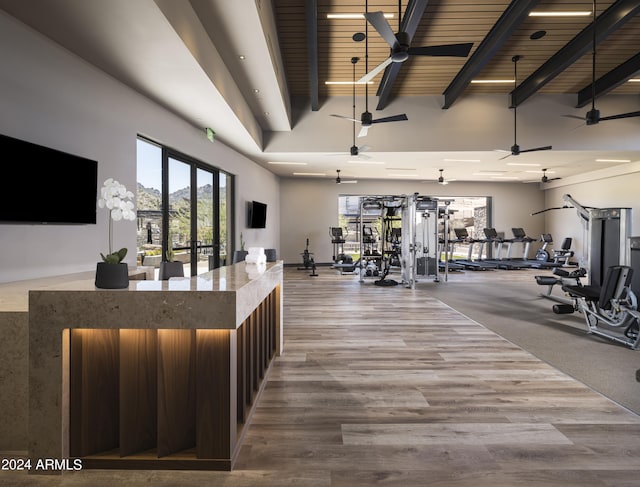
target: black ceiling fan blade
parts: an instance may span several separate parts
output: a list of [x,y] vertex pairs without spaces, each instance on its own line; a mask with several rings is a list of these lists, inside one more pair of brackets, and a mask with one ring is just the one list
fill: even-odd
[[600,121],[619,119],[626,118],[636,117],[640,116],[640,111],[635,111],[637,112],[631,112],[615,115],[604,117],[600,117]]
[[500,158],[499,159],[499,160],[503,160],[515,154],[511,153],[513,152],[509,152],[508,154]]
[[366,13],[364,14],[366,19],[389,45],[392,48],[396,47],[398,44],[396,37],[391,27],[384,16],[383,11],[375,11],[377,12]]
[[413,47],[409,47],[408,51],[409,55],[439,56],[460,57],[467,57],[474,43],[459,43],[457,44],[439,45],[435,46]]
[[542,146],[544,147],[539,147],[530,149],[520,150],[519,152],[521,153],[530,152],[547,150],[551,150],[552,148],[552,146]]
[[406,114],[400,114],[398,115],[390,116],[376,119],[372,120],[372,123],[382,123],[387,122],[404,121],[408,120],[408,118]]

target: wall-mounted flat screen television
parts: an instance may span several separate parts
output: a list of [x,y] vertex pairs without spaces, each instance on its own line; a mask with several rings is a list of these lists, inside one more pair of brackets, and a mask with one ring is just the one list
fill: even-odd
[[248,228],[265,228],[266,224],[267,204],[255,201],[251,201],[248,205]]
[[96,224],[97,184],[97,161],[74,155],[0,134],[0,155],[2,162],[3,177],[0,192],[0,223],[63,224]]

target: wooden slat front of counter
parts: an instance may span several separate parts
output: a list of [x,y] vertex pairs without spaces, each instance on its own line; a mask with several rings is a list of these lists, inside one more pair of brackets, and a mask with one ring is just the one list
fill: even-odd
[[241,263],[189,279],[134,282],[125,290],[78,289],[32,290],[29,297],[30,345],[30,423],[29,454],[30,458],[81,459],[83,468],[154,469],[192,469],[231,470],[252,412],[263,388],[273,358],[282,351],[282,262],[270,264],[261,273],[249,264]]

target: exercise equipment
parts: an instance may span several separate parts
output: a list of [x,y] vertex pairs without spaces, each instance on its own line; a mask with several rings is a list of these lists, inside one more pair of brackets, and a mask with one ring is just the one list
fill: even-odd
[[333,261],[336,262],[340,261],[344,261],[344,244],[346,241],[345,236],[341,227],[330,227],[329,231],[332,245],[333,245]]
[[634,272],[630,266],[616,265],[608,267],[602,279],[602,285],[563,285],[562,289],[568,293],[574,300],[573,305],[567,304],[558,304],[553,306],[553,311],[558,314],[572,313],[574,311],[580,311],[584,316],[588,332],[626,345],[636,351],[640,346],[640,314],[637,310],[637,299],[631,288],[631,284]]
[[309,252],[309,240],[307,237],[306,241],[306,245],[304,250],[301,254],[303,261],[303,267],[298,267],[298,270],[307,270],[312,269],[312,273],[309,275],[313,277],[319,276],[316,272],[316,265],[313,257],[313,253]]
[[489,246],[494,245],[496,249],[496,256],[492,259],[488,258],[482,260],[484,262],[496,265],[499,269],[512,270],[518,270],[527,267],[520,262],[511,262],[500,257],[501,255],[502,249],[505,243],[509,242],[503,238],[499,236],[495,228],[484,228],[485,239],[481,239],[480,242]]
[[573,298],[567,297],[566,293],[561,297],[553,294],[553,289],[557,286],[571,285],[582,286],[581,279],[585,277],[587,273],[585,268],[580,268],[570,271],[567,270],[560,267],[554,267],[552,271],[553,276],[547,276],[539,275],[535,276],[536,283],[543,286],[547,286],[547,292],[544,294],[540,294],[540,296],[555,301],[559,303],[573,305]]
[[566,237],[563,241],[560,249],[554,249],[550,252],[546,247],[554,241],[551,234],[546,233],[541,235],[540,239],[543,243],[542,247],[537,251],[533,267],[538,268],[553,268],[563,266],[574,266],[579,264],[570,261],[570,259],[574,256],[574,252],[571,249],[572,241],[572,237]]
[[[478,240],[473,238],[468,234],[468,230],[465,228],[455,228],[454,231],[456,238],[451,241],[453,245],[458,244],[467,244],[468,248],[467,259],[456,259],[455,262],[463,266],[465,269],[482,271],[495,270],[498,266],[482,260],[473,260],[473,250],[476,243],[482,243]],[[480,254],[478,258],[482,258]]]
[[625,266],[629,265],[630,253],[631,208],[588,208],[583,206],[568,194],[564,194],[563,199],[574,207],[586,227],[588,233],[587,242],[586,256],[589,285],[602,286],[606,271],[611,267],[618,265]]

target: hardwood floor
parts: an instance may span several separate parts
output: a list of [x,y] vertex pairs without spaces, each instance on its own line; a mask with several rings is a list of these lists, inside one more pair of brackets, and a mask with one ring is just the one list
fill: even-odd
[[629,486],[640,484],[640,418],[433,298],[423,289],[410,290],[400,286],[383,288],[323,269],[319,277],[310,278],[307,272],[290,269],[285,271],[285,355],[277,360],[260,403],[255,412],[237,468],[275,473],[286,484],[330,485],[529,486]]
[[256,408],[233,472],[88,471],[72,472],[56,478],[0,472],[0,485],[112,485],[115,481],[128,485],[328,486],[362,486],[381,485],[451,487],[572,487],[637,487],[640,483],[640,417],[544,362],[431,296],[427,288],[377,287],[370,281],[361,284],[357,277],[322,268],[318,277],[309,277],[309,272],[285,267],[284,300],[284,353],[273,365],[263,394]]

